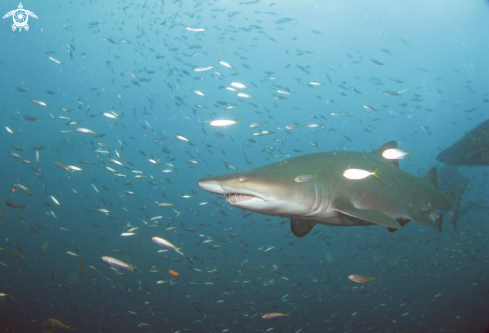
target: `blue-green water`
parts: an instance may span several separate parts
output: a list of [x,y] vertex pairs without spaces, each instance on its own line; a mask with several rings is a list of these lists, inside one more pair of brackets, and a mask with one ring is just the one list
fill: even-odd
[[[24,2],[23,6],[38,17],[28,17],[29,30],[12,31],[12,16],[0,20],[1,126],[0,141],[1,192],[0,239],[0,293],[9,294],[0,300],[0,330],[4,332],[64,331],[47,320],[53,317],[78,332],[484,332],[489,325],[488,206],[488,167],[447,168],[434,157],[488,117],[489,94],[489,3],[482,1],[163,1]],[[442,233],[413,221],[394,234],[379,226],[345,228],[320,225],[301,240],[292,235],[287,219],[248,213],[230,206],[224,199],[201,190],[195,182],[206,176],[244,170],[304,154],[335,150],[369,151],[392,139],[414,156],[400,161],[401,168],[421,178],[432,167],[439,168],[440,188],[447,191],[460,181],[467,182],[456,233],[447,217]],[[136,267],[135,272],[105,266],[100,257],[109,255]],[[182,248],[183,256],[153,243],[156,235]],[[358,284],[347,278],[351,273],[377,278],[377,283]],[[217,128],[208,123],[214,119],[240,120],[240,125]],[[291,318],[261,319],[268,312],[288,313]],[[3,1],[3,15],[18,8],[17,2]],[[70,172],[56,166],[55,162],[84,169]],[[14,183],[27,186],[32,196],[14,187]],[[232,81],[250,88],[229,90]],[[75,128],[91,129],[95,134],[80,133]],[[25,209],[9,208],[2,199]],[[49,107],[33,104],[31,100],[44,101]],[[181,274],[177,277],[169,275],[169,268]],[[193,69],[215,66],[201,73]],[[156,203],[171,203],[171,207],[158,207]],[[238,92],[249,94],[250,98],[236,96]],[[120,236],[132,229],[133,236]],[[297,129],[284,129],[294,123]]]

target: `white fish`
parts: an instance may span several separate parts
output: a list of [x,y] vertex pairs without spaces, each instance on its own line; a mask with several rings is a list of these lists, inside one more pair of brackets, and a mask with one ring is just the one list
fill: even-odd
[[240,120],[236,121],[232,120],[228,120],[222,119],[220,120],[215,120],[210,122],[210,125],[216,127],[222,127],[231,125],[236,124],[240,125]]
[[110,213],[112,212],[108,210],[103,208],[99,208],[101,209],[97,209],[96,211],[107,215],[107,217],[109,213]]
[[198,90],[191,90],[192,92],[200,96],[205,97],[205,94]]
[[5,130],[9,133],[13,135],[15,135],[15,134],[9,127],[5,126],[4,125]]
[[249,94],[244,93],[240,92],[236,94],[238,97],[245,98],[255,98],[255,97]]
[[67,165],[67,168],[69,168],[71,172],[78,171],[85,171],[81,168],[76,166],[71,165]]
[[166,240],[159,237],[152,237],[152,240],[159,245],[163,246],[170,249],[174,249],[176,251],[180,254],[182,255],[184,254],[180,251],[181,249],[182,248],[178,248],[170,242]]
[[113,159],[108,159],[108,161],[112,163],[117,165],[124,166],[123,163],[117,160]]
[[176,135],[176,137],[175,135],[176,139],[187,142],[190,142],[190,140],[180,135]]
[[47,57],[50,58],[48,59],[58,64],[62,65],[63,63],[59,60],[51,56]]
[[207,71],[214,68],[214,66],[209,66],[205,67],[197,67],[192,70],[195,72],[202,72]]
[[399,149],[395,148],[397,149],[388,149],[384,151],[383,150],[382,156],[387,159],[402,159],[408,155],[412,158],[412,149],[409,153],[403,150]]
[[115,119],[119,119],[119,115],[112,113],[111,113],[106,112],[102,113],[102,115],[108,118]]
[[377,174],[379,167],[372,172],[366,171],[367,170],[355,169],[347,169],[343,174],[344,177],[350,179],[354,180],[358,180],[366,178],[372,175],[373,175],[378,179],[380,178]]
[[85,128],[76,128],[76,131],[81,133],[88,134],[95,134],[95,132],[89,129]]
[[56,205],[61,206],[61,205],[57,199],[53,196],[50,196],[51,199]]
[[196,27],[185,27],[186,30],[192,32],[205,32],[206,30],[207,29]]
[[226,62],[222,60],[220,60],[219,63],[225,67],[232,69],[235,69],[233,66]]
[[243,84],[236,82],[231,82],[230,85],[235,88],[242,89],[249,89],[249,87],[248,87]]

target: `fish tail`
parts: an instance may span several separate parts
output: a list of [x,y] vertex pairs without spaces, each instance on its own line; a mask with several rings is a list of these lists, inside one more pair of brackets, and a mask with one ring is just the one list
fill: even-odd
[[371,278],[371,282],[375,285],[376,285],[376,278],[378,277],[374,276],[376,277]]
[[463,192],[465,191],[467,187],[465,185],[461,184],[460,183],[459,187],[448,195],[452,198],[453,202],[452,208],[450,209],[449,213],[451,217],[455,232],[456,230],[457,232],[457,223],[458,211],[460,203],[461,200],[463,196]]
[[180,250],[183,248],[179,247],[177,247],[175,248],[177,252],[181,255],[183,255],[183,252]]
[[379,177],[377,173],[379,170],[379,168],[377,168],[373,171],[372,175],[374,175],[378,180],[379,178]]
[[240,124],[241,120],[240,118],[238,121],[237,119],[237,123],[240,127],[241,126],[241,122]]
[[413,159],[412,154],[412,150],[409,150],[411,151],[407,154],[409,155],[411,159]]

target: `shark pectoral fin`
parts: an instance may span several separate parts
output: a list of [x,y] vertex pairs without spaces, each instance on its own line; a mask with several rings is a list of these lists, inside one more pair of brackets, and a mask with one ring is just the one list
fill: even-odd
[[334,204],[336,210],[340,211],[344,214],[348,215],[377,224],[396,229],[401,228],[401,226],[396,220],[389,216],[377,210],[373,209],[359,209],[353,206],[350,202],[346,201],[342,201]]
[[414,208],[412,208],[409,213],[409,218],[415,221],[428,226],[433,227],[435,226],[435,223],[426,216],[425,214]]
[[299,238],[303,237],[308,234],[311,230],[316,224],[316,222],[309,221],[305,219],[293,218],[291,218],[290,221],[291,229],[294,235]]

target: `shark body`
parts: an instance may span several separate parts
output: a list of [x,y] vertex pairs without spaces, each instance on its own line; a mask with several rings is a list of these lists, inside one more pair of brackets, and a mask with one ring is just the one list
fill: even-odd
[[486,120],[470,131],[451,146],[440,153],[435,159],[448,165],[463,166],[474,166],[489,165],[489,120]]
[[[306,155],[285,160],[246,171],[205,178],[198,181],[200,187],[212,193],[226,195],[228,203],[239,208],[268,215],[290,217],[292,231],[296,237],[303,237],[317,224],[344,226],[358,226],[383,225],[393,232],[411,220],[427,225],[441,227],[444,211],[449,213],[456,229],[457,210],[463,191],[463,186],[449,194],[437,190],[437,176],[436,169],[432,168],[422,180],[400,169],[397,160],[387,160],[381,156],[384,150],[398,147],[395,142],[389,142],[370,153],[348,151],[344,152],[326,152]],[[379,178],[373,177],[357,180],[348,179],[343,176],[344,171],[351,168],[360,169],[372,172],[378,168],[377,174]],[[307,181],[296,182],[297,177],[310,175]]]

